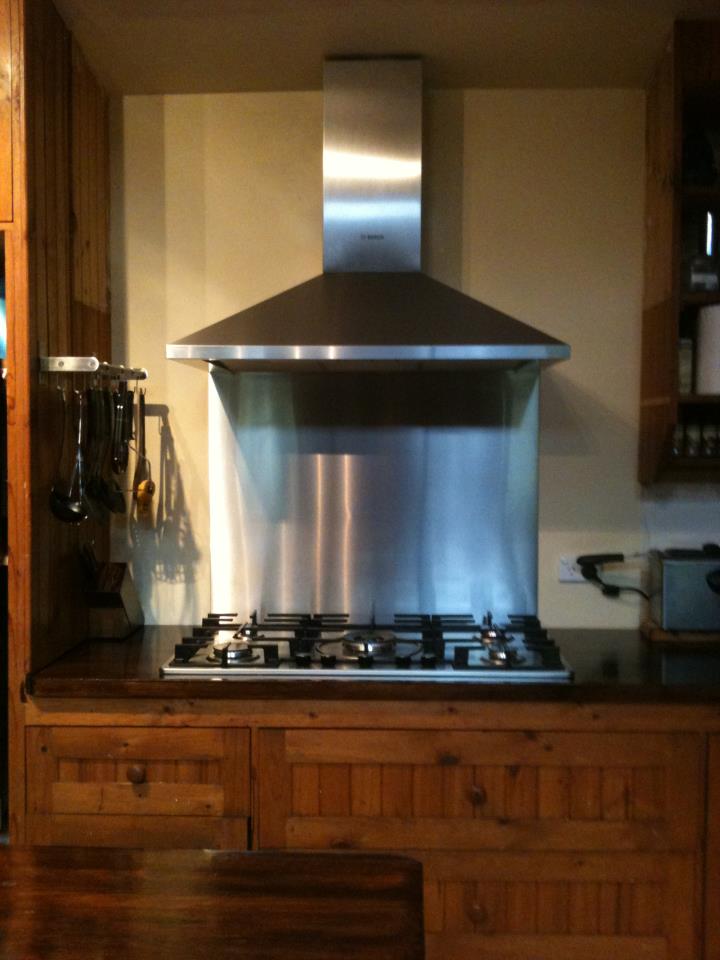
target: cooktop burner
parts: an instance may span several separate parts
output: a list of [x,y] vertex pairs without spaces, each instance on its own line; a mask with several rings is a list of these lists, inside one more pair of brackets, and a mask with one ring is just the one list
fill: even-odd
[[238,622],[236,613],[210,613],[175,649],[174,655],[159,669],[163,677],[197,677],[235,679],[263,676],[325,677],[375,679],[510,682],[571,682],[572,671],[536,616],[510,615],[507,623],[497,624],[489,612],[477,623],[472,614],[395,614],[392,624],[352,623],[347,614],[270,613],[260,619],[255,611],[246,622]]

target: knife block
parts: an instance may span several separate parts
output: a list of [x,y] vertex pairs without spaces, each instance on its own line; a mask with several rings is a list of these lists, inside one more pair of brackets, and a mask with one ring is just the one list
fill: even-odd
[[124,640],[144,625],[144,616],[134,584],[126,563],[109,562],[97,564],[92,585],[87,595],[89,607],[89,635],[91,639]]

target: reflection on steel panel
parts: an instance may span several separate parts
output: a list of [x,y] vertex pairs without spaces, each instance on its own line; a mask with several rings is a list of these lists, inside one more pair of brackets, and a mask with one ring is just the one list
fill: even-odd
[[537,612],[537,494],[539,365],[529,364],[517,370],[388,374],[242,373],[235,376],[216,370],[210,379],[209,442],[213,609],[344,611],[357,618],[390,617],[397,610],[482,613],[491,608],[498,619],[515,612]]

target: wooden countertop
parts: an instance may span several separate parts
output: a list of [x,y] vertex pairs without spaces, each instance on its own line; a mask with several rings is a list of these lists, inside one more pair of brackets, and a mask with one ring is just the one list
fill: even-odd
[[3,957],[27,960],[75,960],[121,956],[125,960],[197,960],[200,956],[220,960],[334,960],[346,956],[358,960],[423,960],[422,865],[406,857],[339,853],[304,854],[191,851],[143,851],[76,848],[36,848],[0,847],[0,952]]
[[224,699],[429,700],[499,700],[522,701],[573,700],[615,702],[691,702],[720,700],[720,684],[711,682],[670,685],[661,683],[663,654],[660,648],[644,641],[637,630],[558,629],[551,632],[574,671],[574,682],[541,684],[468,682],[454,684],[434,681],[390,682],[355,679],[343,682],[323,674],[305,680],[290,676],[232,680],[192,679],[162,679],[159,674],[159,665],[172,654],[174,644],[188,631],[181,627],[147,627],[124,642],[92,641],[79,645],[61,658],[28,678],[25,692],[34,697],[83,697],[189,699]]

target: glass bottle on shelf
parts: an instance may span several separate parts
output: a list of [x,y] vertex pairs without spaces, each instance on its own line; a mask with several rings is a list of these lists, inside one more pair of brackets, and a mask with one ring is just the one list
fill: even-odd
[[693,387],[693,369],[694,347],[692,338],[686,337],[680,337],[678,347],[678,392],[682,395],[687,395],[692,393]]
[[694,208],[687,211],[683,224],[683,244],[684,286],[688,292],[713,292],[720,289],[720,276],[717,252],[718,229],[717,218],[713,211],[700,208]]

